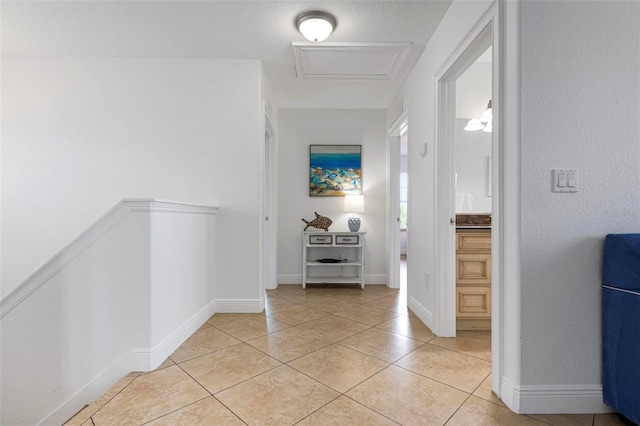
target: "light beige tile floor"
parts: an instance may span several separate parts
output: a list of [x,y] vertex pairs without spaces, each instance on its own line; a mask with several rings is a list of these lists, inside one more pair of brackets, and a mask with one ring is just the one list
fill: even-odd
[[491,337],[489,332],[459,332],[456,339],[437,338],[407,307],[403,295],[384,286],[367,286],[364,291],[353,287],[328,286],[304,289],[290,285],[267,291],[265,311],[261,314],[215,314],[157,369],[148,373],[131,372],[103,395],[72,418],[67,424],[87,426],[116,425],[342,425],[349,426],[372,425],[517,425],[588,426],[621,424],[615,415],[518,415],[511,412],[491,391]]

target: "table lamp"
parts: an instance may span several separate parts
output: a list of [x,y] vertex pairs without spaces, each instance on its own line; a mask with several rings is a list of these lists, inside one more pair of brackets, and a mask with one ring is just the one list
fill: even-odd
[[[364,199],[363,195],[345,195],[344,200],[344,211],[348,213],[364,213]],[[360,218],[354,215],[348,218],[348,227],[351,232],[356,232],[360,229],[361,222]]]

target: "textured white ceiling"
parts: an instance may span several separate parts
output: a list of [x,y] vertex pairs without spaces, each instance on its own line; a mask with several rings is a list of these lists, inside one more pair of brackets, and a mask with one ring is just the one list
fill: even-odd
[[415,45],[407,59],[412,67],[450,4],[450,0],[414,1],[243,1],[121,1],[2,1],[2,55],[45,55],[82,56],[256,59],[262,60],[274,93],[273,104],[282,107],[353,107],[386,108],[400,85],[402,76],[390,81],[364,81],[298,80],[295,75],[291,43],[305,41],[294,25],[295,16],[304,11],[320,9],[333,14],[337,20],[337,28],[327,41],[334,42],[411,42]]

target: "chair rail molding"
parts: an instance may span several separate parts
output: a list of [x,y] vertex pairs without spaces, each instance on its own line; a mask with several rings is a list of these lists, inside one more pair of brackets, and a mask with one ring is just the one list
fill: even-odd
[[7,314],[69,263],[83,252],[103,235],[115,226],[131,213],[148,212],[175,213],[192,213],[214,215],[219,211],[217,207],[199,205],[181,202],[163,200],[152,198],[133,198],[122,200],[39,267],[29,276],[0,299],[0,319],[7,315]]

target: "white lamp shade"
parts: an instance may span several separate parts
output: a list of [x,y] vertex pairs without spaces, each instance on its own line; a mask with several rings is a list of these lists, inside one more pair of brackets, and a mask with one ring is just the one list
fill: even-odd
[[320,42],[326,39],[332,32],[336,24],[335,18],[327,13],[321,12],[309,12],[297,17],[296,24],[299,30],[306,39],[313,42]]
[[464,128],[465,131],[477,131],[483,129],[484,125],[479,119],[471,119]]
[[364,195],[345,195],[344,200],[344,211],[348,213],[362,213],[365,211],[364,206]]
[[484,132],[492,132],[492,120],[489,120],[483,129]]
[[489,100],[487,107],[483,112],[479,119],[482,123],[486,123],[491,121],[492,117],[492,102],[493,101]]
[[487,108],[482,114],[479,120],[484,123],[489,122],[492,118],[492,108]]

